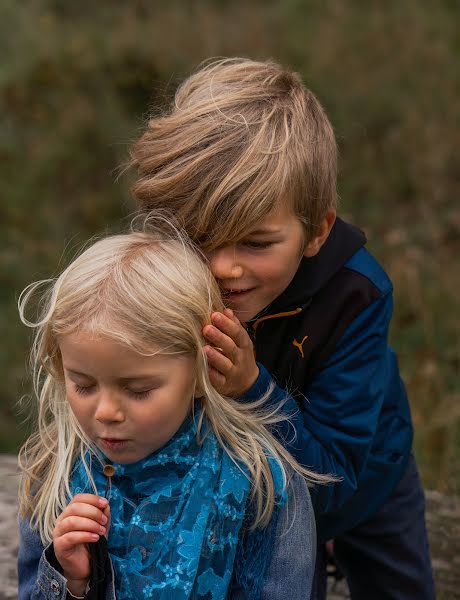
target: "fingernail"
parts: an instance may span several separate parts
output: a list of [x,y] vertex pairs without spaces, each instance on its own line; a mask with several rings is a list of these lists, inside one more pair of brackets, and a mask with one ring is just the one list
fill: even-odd
[[106,516],[107,515],[102,514],[101,519],[102,524],[105,525],[107,523],[108,519]]
[[100,497],[98,501],[99,506],[104,507],[106,507],[108,503],[108,500],[106,498]]
[[100,534],[103,535],[105,534],[106,530],[106,528],[102,526],[100,526],[99,529]]

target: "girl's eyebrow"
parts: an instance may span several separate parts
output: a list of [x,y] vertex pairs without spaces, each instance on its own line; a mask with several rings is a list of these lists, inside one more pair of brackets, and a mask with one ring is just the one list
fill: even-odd
[[69,368],[64,365],[64,368],[68,373],[73,375],[86,377],[91,378],[91,376],[85,373],[80,372]]
[[142,375],[130,377],[121,377],[120,376],[119,381],[124,383],[144,381],[152,382],[161,379],[160,375],[156,374],[150,374],[148,375]]
[[[129,377],[121,377],[117,378],[120,382],[127,383],[135,381],[154,381],[160,379],[160,374],[142,374]],[[93,376],[88,374],[64,367],[67,372],[72,375],[93,379]]]

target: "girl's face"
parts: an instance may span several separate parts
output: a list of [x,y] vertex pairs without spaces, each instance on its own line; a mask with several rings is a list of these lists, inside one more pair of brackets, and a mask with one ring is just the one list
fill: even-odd
[[67,398],[74,413],[84,432],[111,461],[127,464],[141,460],[167,443],[180,427],[191,409],[195,386],[195,360],[189,356],[170,356],[162,354],[146,357],[113,340],[103,337],[96,338],[83,332],[60,336],[59,343],[63,365]]

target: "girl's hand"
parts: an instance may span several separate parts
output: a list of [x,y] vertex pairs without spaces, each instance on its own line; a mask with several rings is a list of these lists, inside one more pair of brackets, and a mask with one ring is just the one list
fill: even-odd
[[63,570],[64,576],[67,580],[67,587],[73,595],[81,596],[85,594],[85,590],[90,578],[91,569],[90,556],[87,544],[96,542],[101,535],[105,535],[109,526],[110,511],[107,499],[91,494],[77,494],[58,518],[53,534],[53,543],[55,555]]
[[211,315],[212,325],[206,325],[203,329],[203,336],[213,345],[205,346],[205,350],[208,360],[210,379],[215,388],[222,394],[233,397],[241,396],[245,392],[254,384],[259,374],[259,370],[255,360],[252,341],[240,322],[231,309],[226,308],[222,313],[216,312]]

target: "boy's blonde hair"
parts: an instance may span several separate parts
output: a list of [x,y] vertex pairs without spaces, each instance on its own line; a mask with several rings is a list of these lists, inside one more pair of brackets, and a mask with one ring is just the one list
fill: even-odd
[[337,149],[332,127],[322,107],[312,92],[305,87],[297,74],[273,62],[259,62],[246,59],[235,58],[211,62],[186,79],[178,89],[170,110],[162,116],[150,118],[145,132],[131,149],[131,165],[137,169],[139,177],[132,190],[144,210],[165,208],[172,212],[191,237],[203,248],[208,250],[237,241],[256,228],[276,207],[279,202],[288,202],[305,226],[307,243],[317,232],[317,228],[327,211],[336,207],[336,177]]
[[[190,355],[195,358],[196,382],[200,391],[202,411],[221,444],[232,457],[247,467],[251,476],[257,509],[255,525],[267,525],[275,500],[274,486],[267,456],[274,456],[280,463],[285,481],[287,464],[313,482],[329,480],[301,468],[269,433],[266,427],[281,420],[275,411],[264,411],[262,406],[268,395],[256,402],[246,404],[221,396],[210,384],[202,334],[202,325],[209,323],[212,310],[224,310],[217,285],[208,268],[187,239],[176,230],[167,235],[148,225],[143,230],[105,238],[93,244],[71,263],[57,279],[31,284],[20,297],[20,311],[23,322],[37,330],[32,352],[35,392],[38,403],[38,428],[20,451],[20,465],[23,471],[20,489],[20,513],[38,529],[44,543],[50,541],[57,518],[69,501],[70,493],[69,482],[73,465],[77,457],[82,457],[91,481],[91,474],[85,458],[87,451],[92,445],[80,427],[66,400],[63,370],[58,337],[79,331],[115,340],[144,355],[149,355],[160,347],[163,354]],[[39,319],[31,323],[24,314],[43,284],[48,284],[46,293],[41,295]],[[201,420],[198,428],[199,436],[206,435]]]

